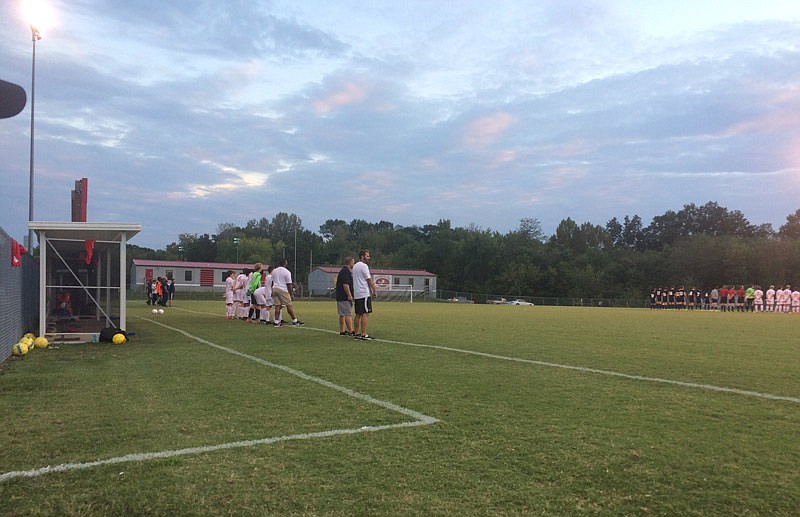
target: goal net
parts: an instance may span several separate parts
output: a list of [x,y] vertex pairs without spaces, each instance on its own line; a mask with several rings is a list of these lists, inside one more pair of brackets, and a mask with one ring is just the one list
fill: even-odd
[[380,290],[377,292],[379,300],[390,301],[407,302],[412,303],[417,293],[414,292],[412,285],[392,285],[390,289]]

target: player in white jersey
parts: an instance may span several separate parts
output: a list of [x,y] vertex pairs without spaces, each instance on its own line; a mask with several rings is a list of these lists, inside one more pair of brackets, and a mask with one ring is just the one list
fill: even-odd
[[790,292],[791,308],[791,313],[800,313],[800,290],[795,289]]
[[273,266],[267,266],[266,270],[267,274],[263,285],[255,290],[253,294],[253,300],[260,312],[260,323],[268,324],[272,323],[270,319],[270,311],[274,304],[272,297],[272,277],[271,273],[273,270]]
[[778,299],[780,307],[780,312],[789,312],[791,305],[791,287],[788,283],[781,291],[781,295]]
[[754,312],[762,312],[764,309],[764,293],[760,286],[756,286],[753,294],[754,296]]
[[775,309],[775,301],[776,291],[774,285],[770,285],[765,293],[766,307],[767,312],[773,312]]
[[244,268],[242,272],[237,277],[234,289],[235,311],[236,317],[242,320],[246,320],[249,310],[249,303],[248,296],[246,292],[249,284],[249,268]]
[[232,319],[234,316],[234,289],[236,280],[234,271],[230,270],[227,277],[225,281],[225,292],[226,314],[226,319]]

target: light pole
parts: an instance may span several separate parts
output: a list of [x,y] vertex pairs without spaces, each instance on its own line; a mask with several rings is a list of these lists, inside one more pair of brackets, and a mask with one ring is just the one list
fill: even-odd
[[[30,141],[30,159],[29,182],[29,211],[28,222],[33,221],[34,213],[34,129],[35,85],[35,68],[36,42],[42,38],[39,30],[34,24],[30,25],[32,36],[32,69],[31,92],[31,118]],[[33,231],[29,228],[28,237],[28,249],[31,250],[33,246]]]
[[183,261],[183,253],[184,249],[183,246],[178,246],[178,250],[180,255],[181,261]]
[[294,277],[295,283],[299,282],[298,281],[297,276],[297,225],[295,222],[294,231],[294,263],[293,261]]
[[239,261],[239,248],[240,238],[236,237],[235,236],[233,240],[236,247],[236,262],[238,265]]

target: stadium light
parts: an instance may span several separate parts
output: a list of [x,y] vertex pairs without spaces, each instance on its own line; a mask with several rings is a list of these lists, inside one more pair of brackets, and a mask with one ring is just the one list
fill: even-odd
[[234,237],[233,240],[236,247],[236,262],[238,265],[239,261],[239,246],[240,240],[238,237]]

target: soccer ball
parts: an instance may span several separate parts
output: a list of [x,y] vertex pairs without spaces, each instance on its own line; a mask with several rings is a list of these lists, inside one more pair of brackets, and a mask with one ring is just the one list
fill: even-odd
[[125,335],[121,333],[117,333],[116,335],[115,333],[112,339],[113,344],[118,345],[125,343],[126,339]]
[[39,348],[43,349],[48,347],[49,345],[48,339],[43,336],[39,336],[41,337],[37,337],[34,341],[35,348]]
[[158,314],[164,314],[164,310],[162,309],[158,309]]
[[158,314],[158,309],[152,309],[152,314]]
[[26,333],[26,335],[22,337],[18,342],[23,343],[28,347],[28,351],[32,350],[34,347],[34,341],[32,337],[29,337]]
[[13,355],[18,356],[23,356],[27,354],[29,350],[28,345],[23,342],[18,342],[13,346],[12,351]]
[[32,340],[36,337],[35,336],[33,333],[29,332],[23,335],[25,336],[22,337],[29,338]]

